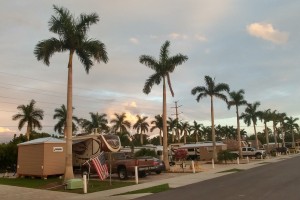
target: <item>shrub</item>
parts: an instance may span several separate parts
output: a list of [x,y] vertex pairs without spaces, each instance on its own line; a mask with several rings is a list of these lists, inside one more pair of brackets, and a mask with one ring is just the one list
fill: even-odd
[[141,149],[134,154],[135,157],[146,156],[156,157],[157,156],[155,150],[147,149],[145,148],[143,148]]
[[179,161],[180,160],[186,160],[187,156],[187,151],[184,149],[177,149],[175,152],[175,156],[174,154],[175,160]]
[[218,153],[218,161],[223,162],[224,160],[227,165],[227,161],[232,161],[236,159],[237,157],[237,155],[232,153],[228,150],[223,150],[219,152]]

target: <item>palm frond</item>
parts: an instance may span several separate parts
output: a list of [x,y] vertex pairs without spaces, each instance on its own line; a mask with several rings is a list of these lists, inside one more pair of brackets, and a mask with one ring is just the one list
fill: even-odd
[[89,28],[92,24],[96,24],[99,20],[99,18],[98,14],[94,13],[90,13],[92,14],[80,14],[77,25],[76,26],[77,31],[83,32],[81,33],[84,35],[85,35]]
[[51,39],[40,41],[36,46],[34,50],[34,53],[38,61],[39,60],[43,60],[44,64],[49,65],[50,63],[49,59],[50,59],[52,55],[56,52],[61,52],[65,50],[63,46],[64,46],[63,43],[55,38],[51,38]]
[[159,85],[161,81],[161,76],[158,74],[156,73],[152,75],[146,80],[143,90],[143,91],[145,94],[149,94],[150,93],[153,86],[155,84]]
[[143,55],[139,57],[139,62],[142,64],[144,64],[151,69],[153,69],[155,71],[159,70],[158,69],[158,62],[154,57],[146,55]]

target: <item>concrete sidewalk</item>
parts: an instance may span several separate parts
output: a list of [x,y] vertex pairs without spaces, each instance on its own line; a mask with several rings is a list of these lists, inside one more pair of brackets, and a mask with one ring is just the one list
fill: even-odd
[[245,164],[231,164],[225,165],[216,164],[214,170],[211,165],[207,165],[203,166],[204,170],[203,172],[192,174],[194,173],[187,173],[178,175],[171,178],[164,179],[152,181],[130,186],[103,191],[87,194],[76,194],[64,192],[59,192],[46,190],[32,189],[12,186],[0,185],[0,194],[1,200],[12,200],[16,199],[25,200],[41,199],[46,200],[74,200],[78,199],[91,200],[97,199],[106,200],[123,200],[132,199],[149,194],[142,193],[144,194],[124,195],[117,195],[124,193],[137,190],[168,183],[171,188],[175,188],[210,179],[226,175],[235,172],[218,173],[231,169],[244,169],[244,170],[260,166],[264,164],[276,162],[291,158],[300,155],[300,154],[294,154],[292,155],[284,155],[273,158],[266,159],[262,160],[250,160],[250,162]]

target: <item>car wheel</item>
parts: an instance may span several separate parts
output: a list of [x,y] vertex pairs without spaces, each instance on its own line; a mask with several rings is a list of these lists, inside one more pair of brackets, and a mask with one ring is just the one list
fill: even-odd
[[161,174],[161,172],[162,171],[158,170],[157,169],[156,174]]
[[128,177],[127,172],[125,167],[122,167],[118,169],[118,175],[120,180],[126,180]]
[[261,153],[260,155],[259,153],[255,155],[255,157],[256,159],[260,159],[261,157]]

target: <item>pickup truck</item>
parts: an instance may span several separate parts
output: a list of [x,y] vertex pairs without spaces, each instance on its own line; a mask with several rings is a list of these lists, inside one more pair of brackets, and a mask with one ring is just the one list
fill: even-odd
[[[266,151],[264,150],[256,150],[255,148],[251,147],[242,147],[242,156],[245,157],[254,157],[258,159],[262,157],[265,158],[266,156]],[[235,155],[239,156],[239,151],[231,151],[232,154],[237,154]]]
[[[134,175],[135,173],[135,166],[137,166],[138,172],[139,177],[145,177],[149,171],[156,167],[154,165],[154,160],[151,158],[131,158],[127,156],[124,152],[112,152],[110,153],[105,153],[106,162],[109,172],[111,168],[111,174],[118,174],[118,176],[120,180],[124,180],[128,179],[128,175]],[[93,165],[88,165],[86,164],[82,166],[82,173],[91,174],[96,173],[96,172]],[[110,156],[111,154],[111,158],[110,160]]]

